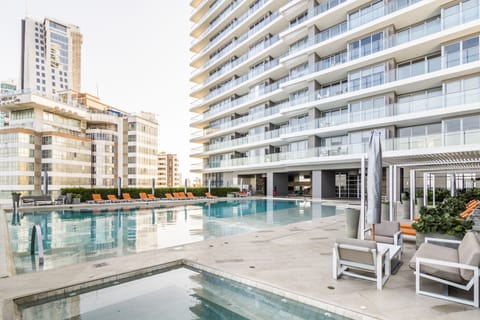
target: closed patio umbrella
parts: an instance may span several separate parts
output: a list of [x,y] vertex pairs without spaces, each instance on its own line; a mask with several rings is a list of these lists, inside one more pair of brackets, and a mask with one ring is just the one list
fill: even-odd
[[122,181],[120,180],[123,179],[119,176],[117,179],[117,195],[119,199],[121,196]]
[[209,178],[208,183],[208,193],[212,192],[211,191],[211,181]]
[[186,195],[187,191],[187,179],[185,179],[184,182],[184,192]]
[[155,195],[155,178],[152,178],[152,190],[151,191],[152,195]]
[[382,171],[382,155],[380,139],[380,131],[373,130],[369,140],[368,155],[367,184],[367,188],[368,196],[367,194],[368,203],[366,219],[367,224],[372,224],[372,240],[375,236],[375,224],[381,223],[381,193]]

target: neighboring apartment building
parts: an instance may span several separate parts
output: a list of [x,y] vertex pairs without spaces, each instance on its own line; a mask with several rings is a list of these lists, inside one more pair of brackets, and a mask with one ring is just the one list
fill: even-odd
[[22,20],[21,67],[19,88],[23,90],[28,89],[48,95],[66,92],[70,90],[80,92],[81,76],[81,54],[82,36],[77,26],[72,25],[48,18],[41,20],[28,17]]
[[[480,61],[479,56],[480,0],[457,1],[445,0],[275,0],[192,1],[192,65],[195,69],[190,80],[195,83],[190,95],[196,99],[191,111],[198,114],[190,125],[198,130],[191,142],[202,144],[202,148],[191,155],[202,160],[194,171],[203,175],[203,181],[219,186],[249,184],[256,193],[272,195],[274,188],[279,195],[295,192],[321,198],[360,198],[360,163],[366,152],[371,131],[375,128],[381,132],[386,177],[399,185],[397,192],[408,185],[410,170],[404,166],[407,162],[476,161],[480,144]],[[467,171],[460,176],[474,179],[476,174]],[[437,185],[458,177],[446,175],[443,182],[437,179]],[[410,177],[416,178],[413,170]]]
[[168,154],[165,152],[160,152],[158,155],[158,168],[157,179],[159,187],[176,187],[180,185],[179,162],[176,154]]
[[9,94],[10,100],[0,106],[0,111],[8,114],[9,123],[0,128],[0,142],[3,147],[0,153],[0,200],[10,198],[11,191],[18,191],[24,194],[37,194],[42,192],[43,180],[46,171],[48,175],[49,191],[55,195],[63,187],[116,187],[119,176],[123,178],[122,187],[151,187],[151,178],[156,176],[156,162],[158,131],[158,124],[154,116],[148,113],[129,114],[104,104],[96,97],[86,94],[77,94],[73,96],[72,103],[59,102],[58,97],[49,98],[39,94],[18,92],[16,95]]

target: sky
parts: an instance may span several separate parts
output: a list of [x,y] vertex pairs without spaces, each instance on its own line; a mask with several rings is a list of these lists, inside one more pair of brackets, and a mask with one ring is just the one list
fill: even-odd
[[77,25],[83,35],[82,56],[82,91],[97,95],[106,103],[129,112],[149,111],[158,115],[159,123],[159,149],[171,153],[176,153],[180,161],[180,169],[183,178],[194,177],[189,171],[190,164],[199,161],[188,157],[192,146],[189,141],[192,130],[189,126],[191,114],[189,110],[192,100],[189,96],[191,84],[189,80],[191,69],[189,65],[191,54],[189,50],[191,39],[189,35],[191,24],[189,19],[191,11],[190,0],[63,0],[1,0],[0,21],[0,80],[18,79],[20,67],[20,33],[21,21],[26,15],[36,18],[53,18],[69,24]]

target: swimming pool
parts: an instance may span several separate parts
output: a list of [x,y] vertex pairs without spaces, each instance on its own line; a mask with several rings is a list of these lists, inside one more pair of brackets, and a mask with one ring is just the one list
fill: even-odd
[[348,318],[250,286],[199,270],[186,268],[178,268],[172,270],[136,279],[126,279],[120,282],[116,281],[98,288],[85,289],[81,292],[71,292],[67,289],[67,294],[42,300],[17,304],[23,320],[33,319],[38,320],[58,318],[65,319],[204,319],[212,320],[219,319],[241,320],[246,319],[326,319],[343,320]]
[[30,254],[30,239],[33,225],[38,224],[42,230],[45,255],[45,262],[41,269],[48,269],[76,263],[136,253],[154,249],[166,248],[211,238],[238,234],[292,223],[335,215],[337,211],[335,206],[329,206],[316,202],[290,201],[259,199],[255,200],[233,200],[175,206],[123,208],[107,208],[99,206],[97,210],[64,210],[24,212],[20,219],[9,217],[8,222],[12,251],[17,274],[39,270],[38,262]]

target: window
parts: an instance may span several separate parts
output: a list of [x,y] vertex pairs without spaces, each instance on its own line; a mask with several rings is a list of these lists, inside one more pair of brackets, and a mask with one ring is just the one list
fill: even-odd
[[478,36],[472,38],[450,44],[443,47],[445,59],[445,67],[449,68],[455,66],[466,63],[474,62],[479,60],[479,40]]

